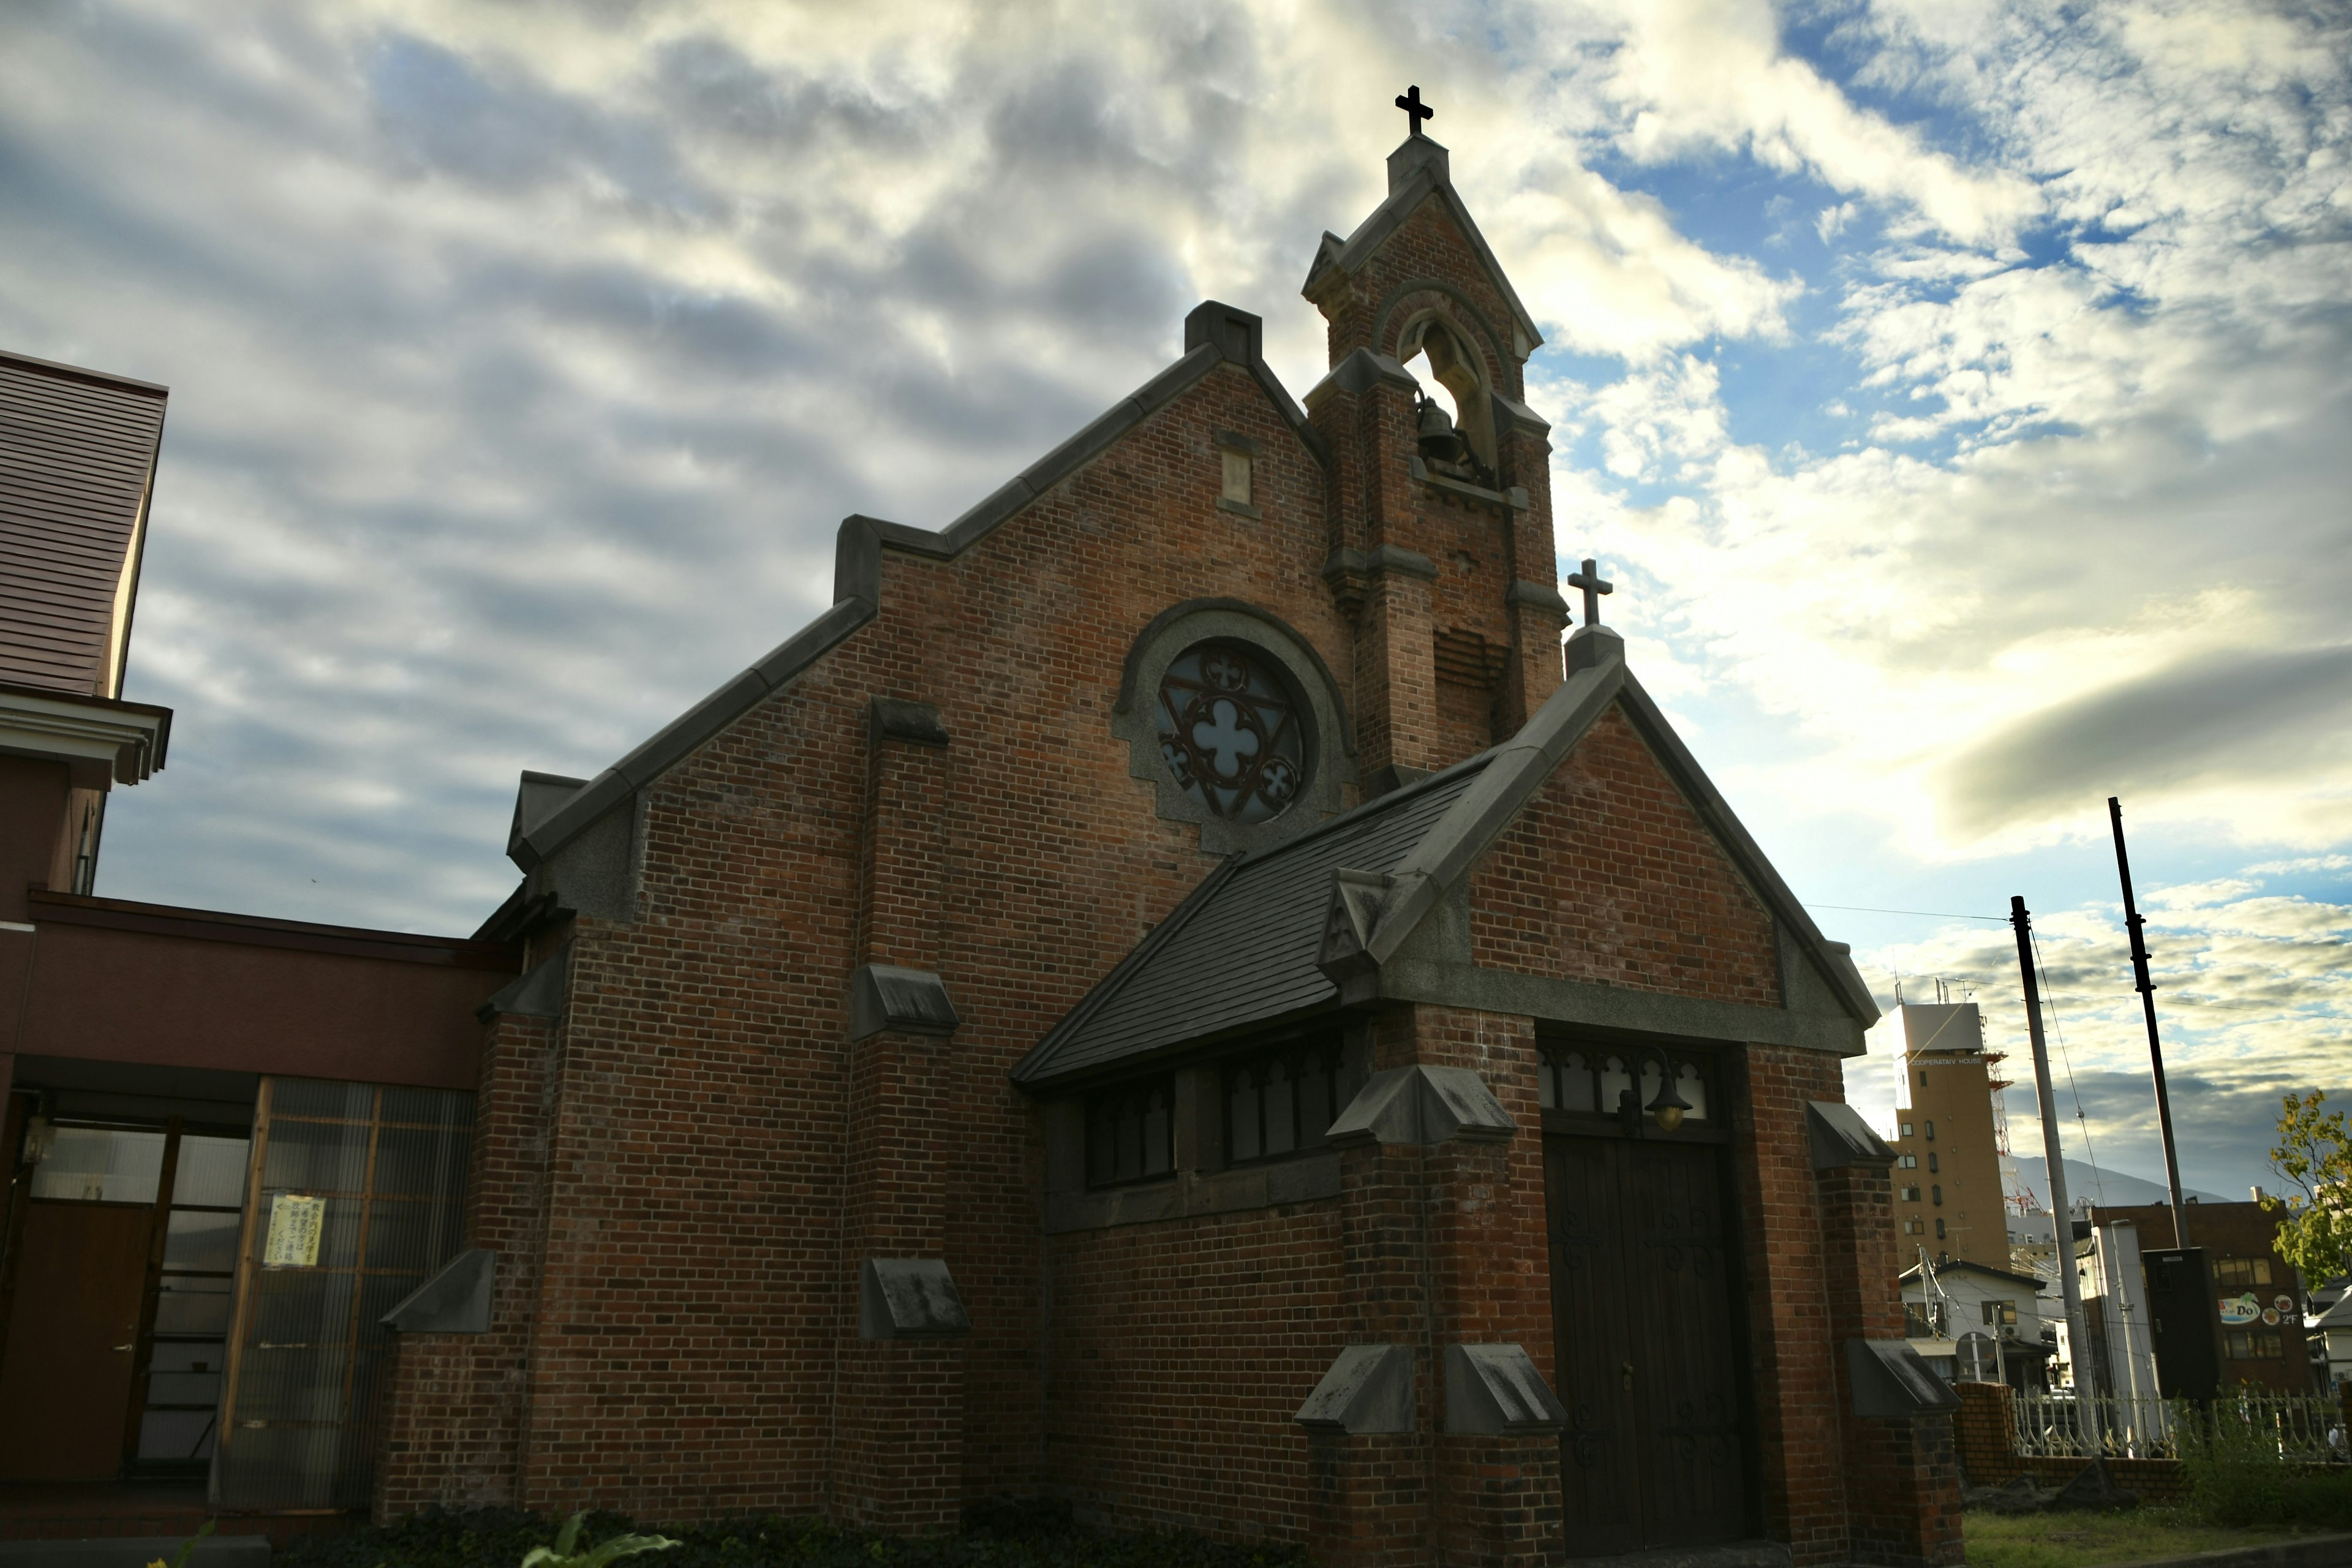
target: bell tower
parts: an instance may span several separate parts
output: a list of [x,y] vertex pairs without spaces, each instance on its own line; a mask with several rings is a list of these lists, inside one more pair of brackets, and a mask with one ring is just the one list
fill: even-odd
[[1326,233],[1302,290],[1328,321],[1330,372],[1304,399],[1309,419],[1329,445],[1331,540],[1324,574],[1357,626],[1358,746],[1375,792],[1459,761],[1514,733],[1562,680],[1560,634],[1569,614],[1559,594],[1549,487],[1549,426],[1522,402],[1524,362],[1542,340],[1450,181],[1447,149],[1422,133],[1418,90],[1397,101],[1413,116],[1412,133],[1388,157],[1389,195],[1346,239]]

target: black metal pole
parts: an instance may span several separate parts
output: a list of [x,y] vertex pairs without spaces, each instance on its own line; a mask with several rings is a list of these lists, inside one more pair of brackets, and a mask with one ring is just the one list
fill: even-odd
[[2175,1247],[2186,1248],[2189,1245],[2184,1202],[2153,994],[2154,991],[2143,931],[2145,919],[2137,910],[2128,863],[2118,797],[2109,797],[2108,804],[2137,993],[2142,1000],[2175,1231]]

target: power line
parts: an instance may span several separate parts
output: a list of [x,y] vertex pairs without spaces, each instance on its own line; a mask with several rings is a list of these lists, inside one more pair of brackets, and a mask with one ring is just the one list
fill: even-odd
[[1870,912],[1945,919],[1956,919],[1990,921],[1995,923],[2007,923],[2007,917],[1993,917],[1942,911],[1924,911],[1862,906],[1842,906],[1808,903],[1805,908],[1855,912]]

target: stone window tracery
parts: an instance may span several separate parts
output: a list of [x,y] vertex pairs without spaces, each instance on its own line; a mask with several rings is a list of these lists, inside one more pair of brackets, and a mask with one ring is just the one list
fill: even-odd
[[1242,643],[1214,640],[1188,648],[1168,666],[1158,697],[1158,725],[1162,755],[1183,793],[1218,817],[1239,823],[1266,822],[1288,807],[1306,782],[1306,741],[1300,706],[1272,660]]
[[[1542,1049],[1538,1071],[1538,1098],[1541,1108],[1607,1115],[1617,1112],[1623,1091],[1634,1086],[1625,1054],[1589,1052],[1546,1045]],[[1676,1089],[1688,1107],[1685,1121],[1704,1123],[1709,1120],[1709,1076],[1700,1060],[1675,1056]],[[1659,1064],[1655,1055],[1643,1053],[1641,1066],[1640,1103],[1646,1106],[1659,1092]]]
[[1334,1039],[1264,1051],[1227,1062],[1223,1072],[1226,1164],[1242,1164],[1289,1157],[1325,1147],[1328,1128],[1366,1080],[1364,1072],[1347,1064],[1340,1041]]

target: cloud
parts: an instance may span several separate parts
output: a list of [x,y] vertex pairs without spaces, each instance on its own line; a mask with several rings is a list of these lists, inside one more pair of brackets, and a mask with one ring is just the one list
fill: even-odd
[[1983,740],[1946,764],[1942,792],[1958,833],[1972,837],[2018,820],[2036,820],[2114,791],[2127,777],[2141,790],[2173,791],[2250,774],[2337,773],[2352,760],[2352,647],[2218,655],[2159,671],[2043,710],[2021,723]]

